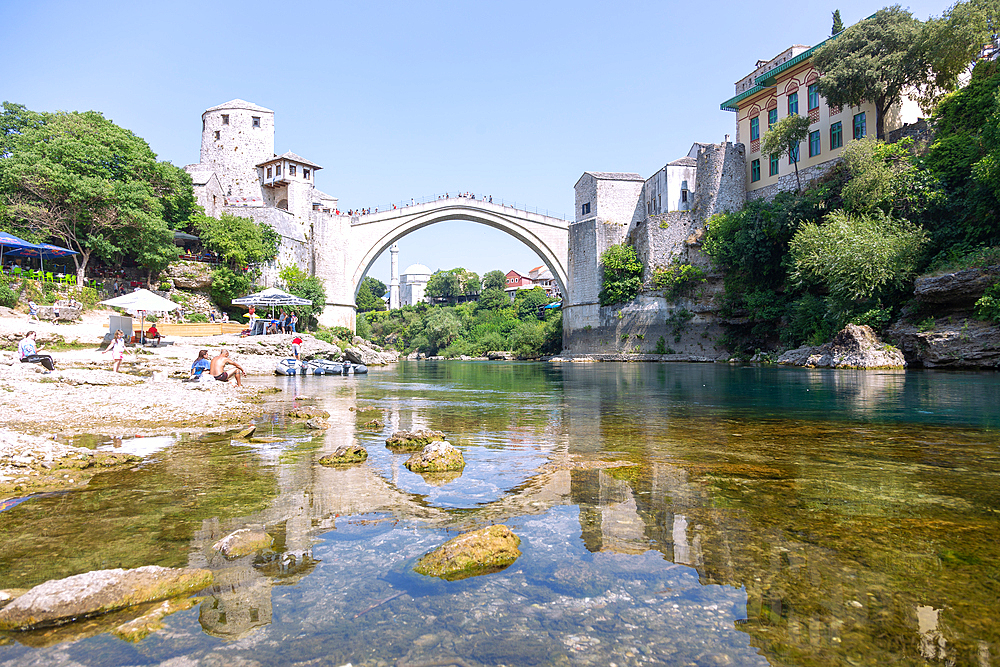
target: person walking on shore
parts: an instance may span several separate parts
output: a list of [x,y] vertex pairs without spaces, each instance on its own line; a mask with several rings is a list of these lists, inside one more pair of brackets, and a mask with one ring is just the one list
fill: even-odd
[[45,374],[54,370],[54,362],[51,356],[38,354],[35,341],[36,335],[36,331],[29,331],[23,340],[18,344],[18,350],[21,363],[39,363],[46,369]]
[[119,373],[126,345],[122,330],[118,329],[115,333],[113,339],[103,353],[111,352],[113,364],[113,372]]

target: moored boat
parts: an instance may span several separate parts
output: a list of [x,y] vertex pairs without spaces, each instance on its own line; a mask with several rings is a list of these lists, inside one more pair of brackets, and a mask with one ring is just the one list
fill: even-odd
[[313,359],[305,363],[305,368],[304,372],[308,374],[319,375],[341,375],[343,372],[343,364],[325,359]]
[[278,361],[276,365],[275,372],[278,375],[293,376],[303,372],[300,362],[293,358],[286,358]]

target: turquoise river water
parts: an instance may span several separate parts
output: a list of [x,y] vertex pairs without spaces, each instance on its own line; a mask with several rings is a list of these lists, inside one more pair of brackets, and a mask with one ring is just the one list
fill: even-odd
[[[921,371],[867,372],[692,364],[552,364],[477,362],[406,362],[359,377],[279,377],[253,380],[285,390],[257,428],[266,443],[182,434],[109,443],[99,433],[78,443],[138,451],[145,461],[130,471],[98,474],[84,491],[34,496],[0,513],[0,588],[22,588],[93,569],[152,565],[212,568],[216,583],[139,637],[122,634],[120,626],[147,608],[29,633],[0,634],[0,667],[42,665],[186,666],[327,665],[471,666],[492,665],[1000,665],[1000,374]],[[521,557],[504,571],[453,582],[414,574],[415,561],[461,532],[495,523],[507,524],[521,539]],[[383,442],[395,429],[439,429],[466,457],[464,472],[421,477],[402,467],[407,455],[388,452]],[[275,540],[268,551],[228,562],[210,548],[231,530],[261,524]],[[291,404],[329,410],[333,427],[319,436],[280,417]],[[318,466],[319,457],[354,441],[369,448],[367,463],[342,469]],[[599,462],[626,462],[632,465],[602,469]],[[385,427],[364,426],[375,416]]]

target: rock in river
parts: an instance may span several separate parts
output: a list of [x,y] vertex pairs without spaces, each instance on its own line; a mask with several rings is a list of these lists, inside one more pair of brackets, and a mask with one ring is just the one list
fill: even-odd
[[465,465],[464,457],[460,451],[446,441],[438,441],[427,445],[421,452],[413,454],[404,464],[406,468],[413,472],[421,473],[428,472],[443,472],[463,469]]
[[787,351],[779,357],[777,363],[791,365],[814,367],[869,369],[881,369],[904,368],[906,364],[905,358],[900,350],[879,340],[869,326],[849,324],[843,330],[834,336],[830,343],[819,347],[804,346],[794,350]]
[[396,431],[391,437],[386,440],[386,447],[391,450],[396,451],[419,451],[432,442],[437,441],[444,441],[445,437],[442,432],[431,430],[419,430],[415,431]]
[[519,550],[520,538],[505,525],[495,525],[457,536],[434,551],[422,557],[414,569],[419,574],[439,577],[451,581],[503,570],[515,561],[522,554]]
[[368,456],[367,450],[362,446],[357,444],[340,446],[333,454],[322,457],[319,461],[320,464],[326,466],[345,465],[364,462]]
[[99,570],[47,582],[34,587],[0,610],[0,630],[23,630],[66,623],[78,618],[101,614],[142,603],[171,598],[197,591],[211,584],[213,575],[210,570],[185,568],[177,569],[154,566],[147,566],[129,570],[121,569]]
[[232,559],[252,554],[270,547],[273,539],[264,530],[262,526],[255,526],[250,528],[242,528],[231,533],[213,545],[213,549],[220,552],[228,559]]

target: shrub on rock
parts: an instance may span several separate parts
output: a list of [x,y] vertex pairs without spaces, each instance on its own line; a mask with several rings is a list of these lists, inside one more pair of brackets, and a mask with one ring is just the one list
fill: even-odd
[[445,437],[442,432],[430,430],[418,430],[416,431],[396,431],[391,437],[386,440],[386,445],[390,450],[397,451],[418,451],[422,449],[432,442],[437,441],[444,441]]
[[362,446],[357,444],[340,446],[333,454],[322,457],[318,462],[322,465],[327,466],[346,465],[364,462],[368,456],[367,450]]
[[406,468],[413,472],[421,473],[428,472],[432,473],[459,470],[463,469],[465,465],[464,457],[460,451],[446,441],[437,441],[425,446],[421,452],[413,454],[404,464]]
[[515,561],[521,554],[519,550],[520,538],[505,525],[495,525],[457,536],[434,551],[422,557],[414,569],[417,573],[441,578],[452,581],[503,570]]

